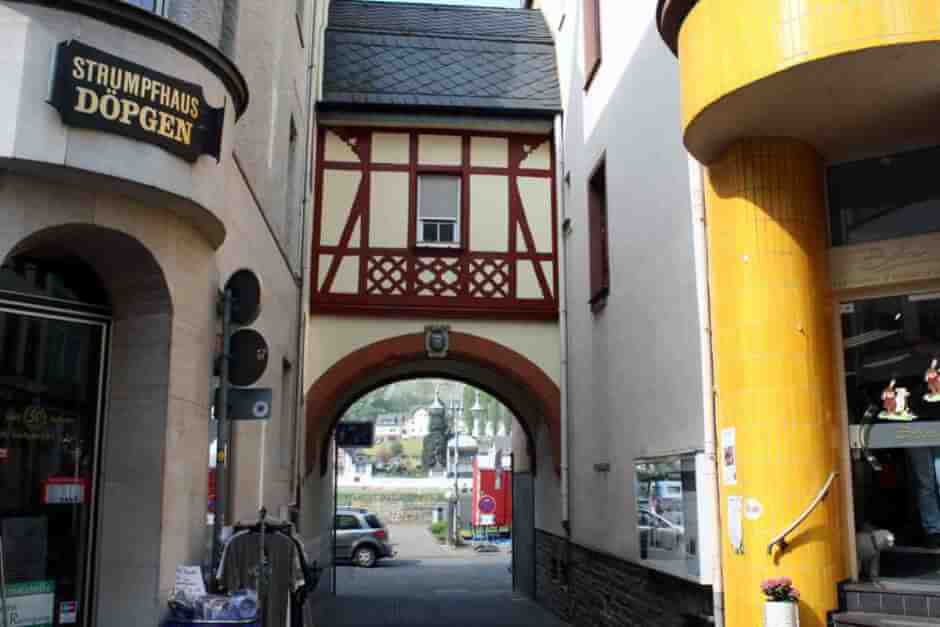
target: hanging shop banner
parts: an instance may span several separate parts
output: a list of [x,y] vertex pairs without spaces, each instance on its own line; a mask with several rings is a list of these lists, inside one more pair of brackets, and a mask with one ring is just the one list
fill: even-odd
[[156,145],[190,162],[194,162],[203,153],[219,159],[225,108],[214,108],[207,105],[201,86],[171,77],[73,40],[59,43],[51,103],[59,112],[65,125],[119,134]]
[[6,606],[2,608],[6,613],[6,623],[12,627],[52,627],[54,615],[55,582],[51,580],[6,584]]

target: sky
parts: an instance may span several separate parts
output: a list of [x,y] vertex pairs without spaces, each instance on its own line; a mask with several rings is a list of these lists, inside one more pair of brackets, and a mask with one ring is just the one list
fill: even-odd
[[381,0],[389,2],[399,2],[403,1],[414,2],[422,2],[432,4],[461,5],[500,7],[519,8],[522,4],[521,0]]

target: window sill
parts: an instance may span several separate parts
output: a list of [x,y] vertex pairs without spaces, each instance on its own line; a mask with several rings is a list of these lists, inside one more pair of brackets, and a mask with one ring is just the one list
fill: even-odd
[[424,250],[431,251],[451,251],[460,252],[464,248],[459,244],[449,244],[425,242],[417,242],[415,245],[415,250],[420,251]]

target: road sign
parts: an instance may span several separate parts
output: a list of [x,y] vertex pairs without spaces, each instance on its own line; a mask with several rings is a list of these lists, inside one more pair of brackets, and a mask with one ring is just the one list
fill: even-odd
[[[235,420],[265,420],[270,419],[273,399],[273,392],[271,388],[230,388],[228,392],[228,419]],[[216,404],[220,403],[218,388],[216,394]]]
[[479,501],[478,507],[480,512],[483,514],[491,514],[495,513],[496,509],[496,502],[492,497],[488,496],[483,496]]
[[242,269],[234,273],[226,282],[225,288],[231,291],[232,297],[232,303],[231,318],[233,323],[242,326],[251,325],[258,317],[261,310],[261,288],[259,279],[255,273],[247,269]]
[[229,381],[235,386],[249,386],[257,382],[264,372],[268,362],[268,346],[262,335],[253,329],[241,329],[232,335],[230,347],[231,359],[229,370]]
[[342,448],[369,448],[373,446],[374,442],[374,424],[370,422],[344,422],[337,425],[335,436],[337,447]]

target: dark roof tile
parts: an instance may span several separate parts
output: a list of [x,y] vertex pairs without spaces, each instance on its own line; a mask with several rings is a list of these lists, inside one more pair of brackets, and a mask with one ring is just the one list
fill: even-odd
[[374,105],[416,105],[448,108],[553,112],[561,109],[554,46],[540,13],[536,11],[346,0],[333,0],[327,32],[323,101],[332,104],[356,103]]

